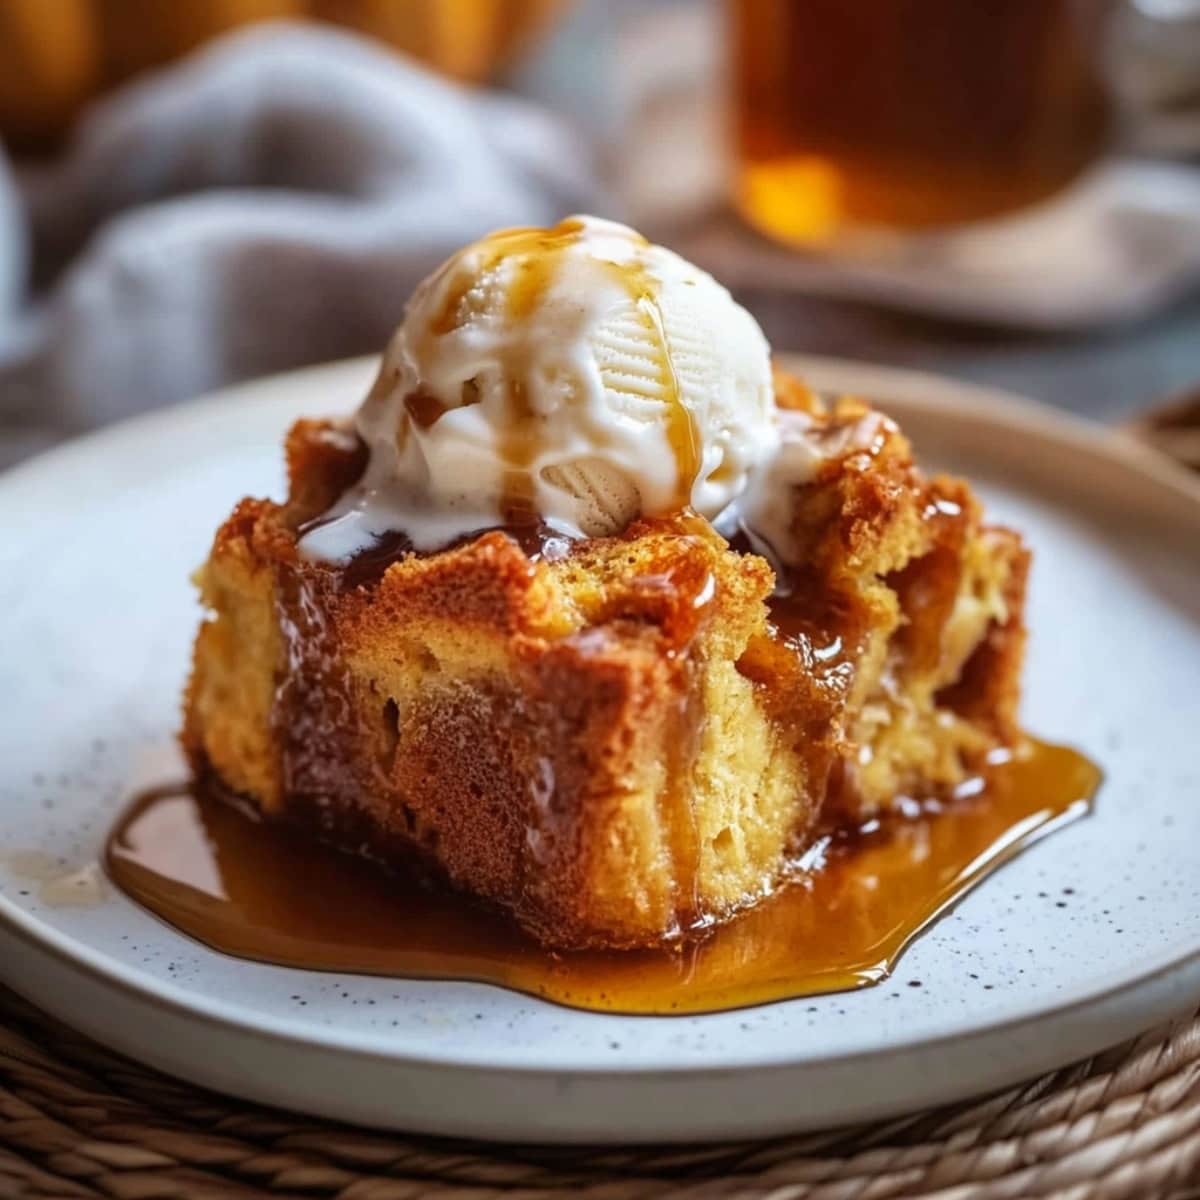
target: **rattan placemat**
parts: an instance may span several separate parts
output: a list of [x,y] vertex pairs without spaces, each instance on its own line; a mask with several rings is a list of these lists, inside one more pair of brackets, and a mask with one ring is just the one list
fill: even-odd
[[377,1133],[301,1117],[218,1096],[151,1071],[94,1044],[0,988],[0,1196],[149,1198],[258,1196],[341,1197],[345,1200],[576,1196],[591,1200],[631,1200],[661,1196],[692,1200],[871,1200],[922,1197],[943,1200],[1014,1200],[1028,1196],[1060,1200],[1200,1200],[1200,1013],[1075,1066],[984,1100],[869,1126],[764,1142],[664,1148],[506,1147]]

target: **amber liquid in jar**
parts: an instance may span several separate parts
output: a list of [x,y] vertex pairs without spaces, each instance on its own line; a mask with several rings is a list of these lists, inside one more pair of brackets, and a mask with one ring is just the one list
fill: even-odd
[[1102,150],[1108,121],[1099,54],[1108,0],[729,0],[737,202],[744,216],[764,233],[795,244],[821,244],[853,230],[945,227],[995,216],[1047,198],[1076,176]]

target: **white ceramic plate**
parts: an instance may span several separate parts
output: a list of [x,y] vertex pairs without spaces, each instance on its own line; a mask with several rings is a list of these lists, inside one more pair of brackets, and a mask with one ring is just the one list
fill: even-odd
[[853,389],[881,403],[903,421],[927,459],[971,474],[999,517],[1023,529],[1036,550],[1025,719],[1033,731],[1086,749],[1109,772],[1096,815],[1039,844],[985,883],[908,951],[891,981],[865,991],[695,1018],[622,1017],[569,1011],[488,986],[333,976],[265,966],[218,955],[176,933],[101,883],[92,868],[107,828],[131,789],[171,773],[171,738],[196,610],[188,580],[220,519],[241,495],[280,490],[280,435],[293,416],[348,410],[365,390],[373,364],[359,360],[270,380],[115,428],[56,451],[0,479],[0,698],[0,977],[58,1016],[112,1046],[199,1083],[261,1101],[379,1126],[517,1140],[656,1140],[763,1135],[889,1114],[998,1087],[1109,1045],[1200,999],[1200,486],[1113,435],[1003,395],[904,373],[821,361],[796,364],[817,386]]

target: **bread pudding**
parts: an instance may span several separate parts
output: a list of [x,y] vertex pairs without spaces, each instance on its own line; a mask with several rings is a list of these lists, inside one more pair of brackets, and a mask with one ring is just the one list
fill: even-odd
[[244,499],[224,523],[197,578],[207,615],[197,635],[182,738],[195,771],[244,805],[403,872],[420,872],[502,909],[549,948],[655,947],[726,920],[808,870],[822,835],[951,796],[998,751],[1015,745],[1028,553],[1014,532],[987,524],[966,482],[922,474],[896,424],[856,398],[823,398],[771,367],[757,326],[711,278],[617,225],[578,218],[549,231],[510,231],[468,248],[422,286],[355,422],[300,420],[287,436],[287,502]]

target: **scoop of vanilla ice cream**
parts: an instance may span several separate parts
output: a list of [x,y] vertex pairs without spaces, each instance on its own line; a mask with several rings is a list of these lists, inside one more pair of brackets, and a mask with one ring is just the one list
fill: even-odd
[[769,349],[757,322],[711,276],[624,226],[590,217],[573,217],[551,229],[502,230],[459,251],[418,288],[387,351],[379,378],[356,420],[371,453],[367,474],[326,523],[306,536],[306,551],[325,557],[345,557],[390,529],[403,529],[419,549],[433,548],[464,534],[533,515],[570,537],[616,534],[636,516],[664,516],[688,505],[711,519],[730,504],[778,448]]

